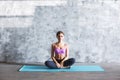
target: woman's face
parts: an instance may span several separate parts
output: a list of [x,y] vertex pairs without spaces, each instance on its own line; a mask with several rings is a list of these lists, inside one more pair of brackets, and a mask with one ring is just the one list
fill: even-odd
[[57,39],[59,40],[63,40],[64,38],[64,34],[61,33],[57,35]]

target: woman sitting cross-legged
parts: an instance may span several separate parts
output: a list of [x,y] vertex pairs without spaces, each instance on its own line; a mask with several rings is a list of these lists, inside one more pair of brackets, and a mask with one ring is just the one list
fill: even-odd
[[67,44],[63,42],[64,37],[64,33],[62,31],[58,31],[56,35],[56,36],[58,40],[58,42],[52,44],[51,49],[51,57],[52,61],[45,61],[45,65],[50,68],[70,68],[70,66],[71,66],[75,63],[75,59],[73,58],[68,58],[69,56],[69,48]]

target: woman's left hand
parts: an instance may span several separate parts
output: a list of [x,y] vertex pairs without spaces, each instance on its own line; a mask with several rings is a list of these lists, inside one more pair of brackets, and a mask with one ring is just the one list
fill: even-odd
[[60,64],[62,69],[64,67],[63,64],[64,62],[62,61]]

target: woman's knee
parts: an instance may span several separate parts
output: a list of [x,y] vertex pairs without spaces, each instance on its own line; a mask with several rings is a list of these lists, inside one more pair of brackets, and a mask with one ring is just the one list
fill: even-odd
[[51,65],[50,64],[50,61],[45,61],[44,65],[45,64],[47,66]]
[[45,61],[45,65],[50,68],[56,68],[57,67],[55,63],[52,61]]
[[45,66],[48,66],[48,61],[46,61],[44,62]]
[[70,58],[69,60],[70,62],[75,63],[75,58]]
[[70,66],[74,64],[75,62],[75,58],[70,58],[64,62],[64,66]]

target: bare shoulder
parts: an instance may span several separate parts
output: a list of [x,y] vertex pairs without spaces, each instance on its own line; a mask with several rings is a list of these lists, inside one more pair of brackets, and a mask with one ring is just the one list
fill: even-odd
[[69,46],[66,42],[64,45],[67,49]]
[[56,45],[56,43],[52,43],[52,45],[50,46],[55,47]]

